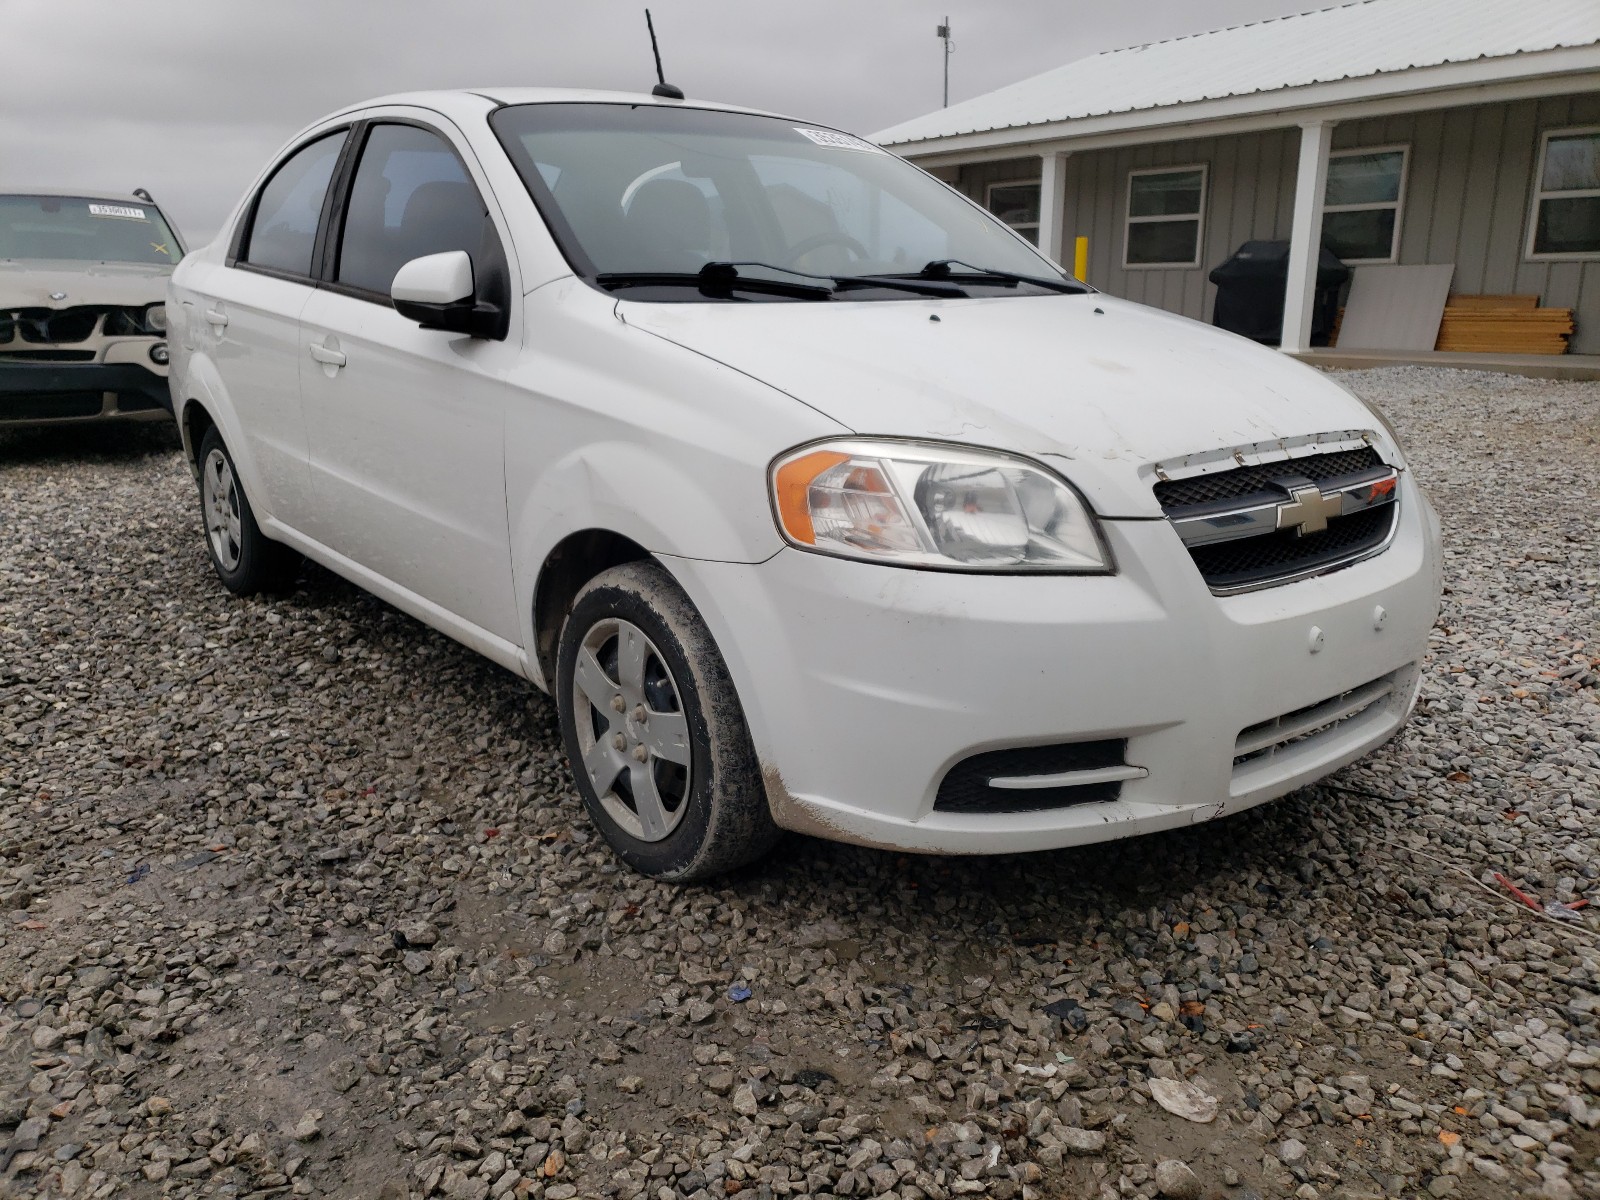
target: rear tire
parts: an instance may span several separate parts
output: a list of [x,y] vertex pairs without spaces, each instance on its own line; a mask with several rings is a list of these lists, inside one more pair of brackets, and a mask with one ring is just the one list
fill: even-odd
[[198,452],[200,505],[208,555],[221,582],[234,594],[243,596],[264,592],[289,590],[303,561],[298,553],[266,537],[260,530],[230,454],[215,426],[206,431]]
[[675,882],[693,882],[725,873],[763,856],[778,839],[742,710],[722,656],[693,605],[664,568],[651,560],[615,566],[592,579],[580,592],[560,634],[555,692],[564,741],[577,788],[596,826],[621,859],[640,874]]

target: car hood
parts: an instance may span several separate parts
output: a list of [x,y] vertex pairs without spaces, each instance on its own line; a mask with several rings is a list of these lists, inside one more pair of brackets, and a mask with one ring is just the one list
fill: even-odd
[[[40,307],[62,309],[85,305],[140,306],[163,300],[172,265],[128,263],[106,263],[77,261],[0,259],[0,308]],[[54,293],[64,293],[65,298],[58,300],[52,298]]]
[[860,434],[952,440],[1050,458],[1104,516],[1161,516],[1151,489],[1159,468],[1168,469],[1192,456],[1349,432],[1371,432],[1389,457],[1395,453],[1369,411],[1339,384],[1275,351],[1184,318],[1098,294],[944,300],[721,304],[620,302],[622,319],[734,368],[793,396]]

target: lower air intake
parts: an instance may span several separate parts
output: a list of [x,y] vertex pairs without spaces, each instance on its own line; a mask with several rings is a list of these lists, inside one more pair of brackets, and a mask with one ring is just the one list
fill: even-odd
[[[933,810],[948,813],[1009,813],[1047,810],[1118,799],[1123,779],[1094,779],[1125,765],[1126,738],[1094,741],[1016,748],[981,753],[960,761],[947,772],[938,789]],[[1015,786],[1020,781],[1082,772],[1087,776],[1084,782],[1051,786]],[[1012,786],[994,786],[996,780]]]

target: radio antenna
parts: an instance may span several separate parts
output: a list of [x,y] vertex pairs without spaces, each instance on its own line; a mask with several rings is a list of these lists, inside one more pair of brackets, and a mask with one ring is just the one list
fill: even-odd
[[664,77],[658,43],[649,8],[645,11],[658,79],[658,83],[652,89],[652,96],[680,100],[684,99],[684,94],[681,89],[666,82]]

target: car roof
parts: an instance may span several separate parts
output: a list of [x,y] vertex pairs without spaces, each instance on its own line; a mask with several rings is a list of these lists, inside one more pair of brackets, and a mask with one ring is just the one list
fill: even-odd
[[646,105],[671,108],[708,109],[767,116],[783,115],[742,106],[698,99],[673,100],[642,93],[589,89],[551,88],[518,86],[471,88],[401,93],[378,97],[348,106],[329,116],[338,116],[384,106],[413,106],[427,108],[446,114],[479,114],[503,106],[531,104],[575,103]]

